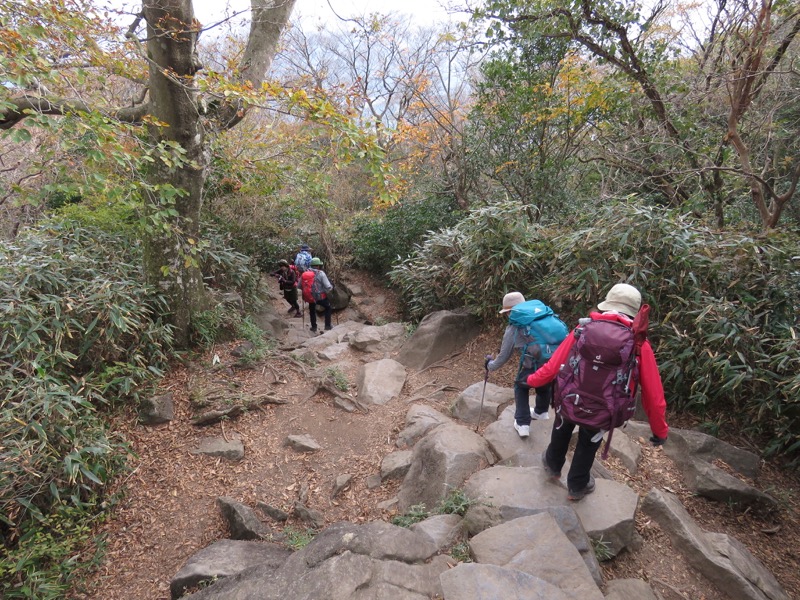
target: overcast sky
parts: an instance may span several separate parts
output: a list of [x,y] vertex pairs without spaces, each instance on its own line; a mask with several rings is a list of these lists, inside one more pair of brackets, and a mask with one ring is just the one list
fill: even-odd
[[[455,22],[466,20],[464,13],[449,16],[447,5],[455,3],[451,0],[297,0],[293,13],[293,20],[301,16],[308,26],[323,25],[337,21],[337,16],[345,18],[365,15],[376,12],[383,14],[390,12],[404,14],[420,25],[428,25],[433,23],[451,20]],[[249,0],[194,0],[195,15],[205,26],[222,19],[227,14],[245,10],[249,7]]]

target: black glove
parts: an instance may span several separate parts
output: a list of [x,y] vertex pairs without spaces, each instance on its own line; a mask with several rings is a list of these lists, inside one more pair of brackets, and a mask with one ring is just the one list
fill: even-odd
[[485,369],[489,370],[488,369],[488,366],[489,362],[493,360],[493,356],[491,354],[487,354],[485,357]]
[[655,435],[650,436],[650,441],[654,447],[662,446],[665,442],[667,438],[661,438]]

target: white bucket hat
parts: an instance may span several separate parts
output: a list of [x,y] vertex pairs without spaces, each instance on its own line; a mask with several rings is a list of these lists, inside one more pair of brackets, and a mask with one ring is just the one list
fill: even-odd
[[504,314],[511,311],[512,308],[516,305],[525,302],[524,296],[519,292],[510,292],[504,296],[503,301],[503,309],[498,314]]
[[605,301],[599,303],[597,308],[603,311],[616,311],[635,318],[641,306],[641,294],[636,288],[628,284],[616,284],[608,291]]

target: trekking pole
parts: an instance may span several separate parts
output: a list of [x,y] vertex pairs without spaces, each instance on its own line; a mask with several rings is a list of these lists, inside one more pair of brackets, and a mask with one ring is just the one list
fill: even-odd
[[482,393],[480,406],[479,417],[476,427],[475,431],[477,432],[481,421],[485,395],[486,388],[488,380],[488,373],[489,375],[488,364],[489,360],[491,360],[491,356],[487,355],[485,363],[485,373],[483,389]]
[[301,297],[302,315],[302,324],[303,330],[305,327],[305,303],[304,298]]

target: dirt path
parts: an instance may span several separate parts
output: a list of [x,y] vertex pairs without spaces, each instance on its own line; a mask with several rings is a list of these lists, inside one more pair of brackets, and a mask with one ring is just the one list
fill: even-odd
[[[322,511],[328,524],[342,520],[357,522],[392,517],[374,507],[396,494],[399,483],[385,483],[376,489],[367,489],[366,478],[379,472],[382,458],[395,449],[395,436],[403,427],[409,398],[426,383],[429,389],[447,385],[462,389],[482,378],[482,356],[499,344],[501,331],[485,332],[457,357],[408,378],[402,397],[367,413],[348,413],[334,407],[332,397],[323,391],[309,398],[313,388],[297,369],[283,360],[245,370],[222,369],[213,373],[216,381],[232,383],[252,393],[269,389],[289,401],[284,405],[266,405],[224,425],[199,428],[191,425],[187,385],[192,374],[186,366],[178,366],[162,381],[162,389],[174,393],[175,419],[168,425],[152,428],[139,427],[132,412],[115,424],[130,440],[137,457],[131,459],[132,472],[115,486],[121,498],[110,519],[97,527],[106,537],[106,560],[70,597],[86,600],[169,600],[169,581],[191,555],[216,540],[227,537],[216,503],[218,496],[227,496],[253,507],[258,501],[289,510],[301,491],[308,493],[307,506]],[[769,567],[794,599],[800,594],[800,554],[795,550],[799,532],[796,478],[768,467],[758,486],[780,491],[788,509],[767,520],[689,495],[663,452],[646,447],[640,474],[632,479],[619,464],[610,463],[616,478],[644,494],[655,484],[681,495],[695,518],[707,529],[733,534]],[[643,517],[636,523],[644,541],[638,552],[627,552],[603,566],[607,579],[626,577],[646,578],[664,600],[725,600],[712,585],[697,575],[670,547],[666,535]],[[363,314],[374,322],[399,320],[396,301],[364,275],[350,280],[362,287],[367,303],[358,305]],[[192,454],[201,437],[238,435],[245,445],[245,458],[237,464]],[[322,445],[322,452],[303,455],[283,446],[287,435],[308,433]],[[193,363],[209,373],[215,353],[225,366],[233,363],[230,344],[216,346]],[[359,365],[373,358],[348,351],[345,362],[337,367],[353,385]],[[350,489],[331,500],[333,480],[341,474],[354,475]],[[445,413],[457,394],[449,391],[427,400],[427,404]],[[500,385],[511,385],[514,372],[506,367],[492,381]],[[290,519],[284,527],[288,533],[305,532],[307,526]],[[272,298],[277,310],[285,315],[286,305],[280,298]],[[301,319],[288,319],[291,327],[302,327]]]

